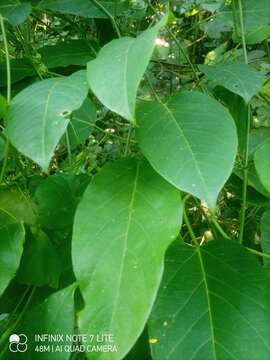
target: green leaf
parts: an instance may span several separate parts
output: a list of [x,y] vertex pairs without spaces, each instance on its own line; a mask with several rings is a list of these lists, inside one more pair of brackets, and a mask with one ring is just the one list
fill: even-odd
[[210,80],[216,85],[219,85],[240,96],[248,103],[254,95],[256,95],[262,87],[265,79],[264,75],[259,72],[252,67],[248,65],[240,63],[230,63],[228,64],[213,66],[201,65],[200,69],[206,76]]
[[76,176],[73,174],[58,174],[49,177],[42,182],[38,187],[35,194],[35,197],[39,206],[39,222],[42,227],[46,227],[49,229],[62,229],[72,225],[75,212],[78,202],[90,179],[86,176]]
[[[130,350],[145,326],[159,286],[163,268],[163,256],[167,247],[177,235],[181,226],[182,210],[180,195],[178,191],[156,174],[147,162],[128,159],[113,163],[105,167],[94,179],[86,191],[77,211],[75,218],[72,254],[75,274],[85,301],[85,308],[78,314],[80,332],[97,334],[105,330],[114,335],[114,343],[117,347],[117,353],[102,354],[103,359],[120,359]],[[90,359],[101,359],[100,355],[92,353]],[[113,283],[108,281],[113,273]],[[133,321],[126,321],[129,317]]]
[[87,67],[88,79],[91,89],[100,101],[109,109],[117,113],[131,122],[135,123],[135,110],[136,96],[139,85],[153,52],[156,38],[160,29],[166,24],[167,16],[165,16],[152,28],[145,31],[136,38],[126,37],[112,41],[103,47],[99,53],[97,59],[89,62]]
[[85,75],[85,71],[79,71],[66,78],[53,78],[41,81],[34,84],[25,89],[13,98],[7,117],[7,132],[13,145],[22,153],[30,158],[42,167],[46,171],[48,167],[56,146],[64,133],[68,125],[70,116],[72,112],[80,107],[87,95],[87,85]]
[[[25,78],[30,77],[36,75],[36,72],[32,65],[28,59],[23,58],[21,59],[11,59],[10,61],[11,73],[11,83],[15,83]],[[7,76],[6,63],[5,61],[0,63],[0,87],[5,87],[7,84]]]
[[37,50],[41,54],[42,61],[46,66],[48,68],[64,67],[72,65],[86,66],[86,63],[95,57],[95,50],[92,44],[84,39],[80,39],[76,40],[72,40],[67,43],[62,42],[52,46],[50,45],[41,48]]
[[48,285],[54,288],[58,287],[59,278],[61,273],[61,263],[59,257],[59,255],[56,250],[55,247],[45,233],[38,231],[37,233],[31,236],[29,235],[26,240],[19,270],[17,276],[18,280],[23,284],[31,285],[36,286],[43,286]]
[[0,94],[0,119],[3,119],[6,115],[8,108],[8,104],[6,98],[4,97]]
[[238,140],[238,144],[239,152],[242,156],[244,154],[246,141],[247,122],[246,120],[248,116],[248,106],[242,97],[238,95],[233,93],[222,87],[217,86],[214,93],[226,106],[229,110],[235,122],[237,130]]
[[255,256],[251,254],[237,243],[232,241],[226,241],[219,239],[197,249],[175,242],[169,249],[167,253],[164,277],[160,289],[150,320],[150,337],[157,340],[152,346],[153,360],[203,359],[230,360],[237,359],[242,360],[251,359],[266,360],[270,351],[270,312],[269,308],[270,294],[269,280],[263,271]]
[[250,133],[249,146],[249,156],[252,157],[253,157],[255,152],[263,145],[270,141],[270,128],[266,127],[259,127],[261,128],[256,128],[252,129]]
[[254,155],[254,162],[256,170],[261,182],[267,191],[270,193],[270,142],[266,143],[257,150]]
[[[261,25],[263,26],[259,26],[254,29],[247,32],[246,32],[245,36],[247,45],[248,44],[255,44],[260,43],[264,40],[268,38],[270,35],[270,26],[268,25]],[[233,39],[235,40],[234,36]],[[237,37],[236,39],[238,40]],[[239,40],[240,42],[240,37]]]
[[[269,255],[270,255],[270,209],[267,209],[264,213],[261,219],[261,237],[260,241],[263,252]],[[264,264],[269,271],[270,271],[270,259],[266,258],[263,258]]]
[[75,148],[79,145],[85,142],[88,137],[93,129],[93,125],[96,121],[96,109],[92,101],[87,98],[79,109],[73,112],[71,116],[70,122],[67,129],[67,133],[63,137],[63,143],[66,144],[67,142],[67,135],[71,149]]
[[[66,346],[68,348],[72,345],[72,341],[69,340],[67,336],[74,334],[74,293],[75,285],[70,286],[65,288],[52,294],[41,303],[30,308],[25,314],[19,326],[15,329],[17,334],[25,334],[28,339],[28,348],[26,352],[21,354],[20,358],[16,352],[16,359],[30,360],[34,359],[43,360],[68,360],[70,357],[70,352],[66,351],[50,352],[35,351],[37,345],[41,347],[48,346],[55,349],[59,345],[63,350]],[[35,338],[36,334],[41,335],[46,334],[53,335],[58,334],[63,335],[63,341],[48,341],[48,340],[36,342]]]
[[183,92],[166,98],[164,102],[153,101],[141,103],[138,109],[137,117],[139,126],[136,130],[136,135],[141,149],[156,171],[171,183],[180,189],[194,195],[207,202],[212,211],[215,207],[218,194],[231,173],[237,149],[237,136],[234,122],[227,110],[215,100],[206,95],[196,92]]
[[[268,0],[246,0],[242,1],[243,13],[244,26],[245,32],[245,37],[247,44],[252,44],[260,42],[269,37],[270,32],[269,22],[270,24],[270,5]],[[236,18],[236,23],[235,32],[233,35],[233,40],[241,42],[241,32],[240,19],[238,7],[236,4],[236,12],[235,10]]]
[[15,26],[21,24],[30,15],[32,8],[30,2],[22,2],[19,0],[2,0],[0,4],[0,14],[5,18],[13,25]]
[[28,195],[24,194],[22,190],[18,187],[11,187],[7,189],[0,189],[0,209],[3,209],[14,217],[20,222],[23,222],[31,225],[35,224],[37,215],[36,206],[33,201]]
[[0,297],[11,280],[14,276],[19,266],[21,257],[23,250],[23,245],[25,234],[24,228],[22,224],[18,222],[13,216],[4,210],[0,209],[0,269],[1,269],[0,276]]
[[[80,0],[76,0],[74,3],[74,0],[41,0],[38,4],[37,8],[43,10],[41,9],[46,9],[62,13],[66,13],[85,17],[90,18],[107,18],[108,16],[101,7],[96,4],[92,1]],[[128,1],[120,1],[98,1],[113,17],[119,15],[128,10]]]

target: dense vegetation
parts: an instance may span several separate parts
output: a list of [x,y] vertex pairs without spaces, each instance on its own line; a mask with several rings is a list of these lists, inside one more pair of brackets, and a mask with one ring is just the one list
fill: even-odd
[[270,0],[185,0],[157,1],[37,0],[0,0],[0,337],[0,359],[181,360],[266,360],[270,358],[270,86],[269,80],[270,64]]

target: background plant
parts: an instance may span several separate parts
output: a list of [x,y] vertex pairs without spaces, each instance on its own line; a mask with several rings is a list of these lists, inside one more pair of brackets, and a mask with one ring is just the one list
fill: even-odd
[[[270,253],[270,191],[269,68],[270,6],[266,0],[144,1],[49,0],[33,1],[1,0],[0,5],[1,42],[0,55],[0,315],[0,358],[47,359],[251,359],[268,359],[270,352],[270,296],[269,275]],[[15,333],[28,335],[28,350],[25,354],[9,352],[9,336]],[[87,340],[65,338],[64,342],[35,342],[34,334],[88,334]],[[55,352],[57,345],[72,346],[72,351]],[[99,339],[102,334],[111,334],[112,338]],[[88,346],[88,352],[82,351],[81,345]]]

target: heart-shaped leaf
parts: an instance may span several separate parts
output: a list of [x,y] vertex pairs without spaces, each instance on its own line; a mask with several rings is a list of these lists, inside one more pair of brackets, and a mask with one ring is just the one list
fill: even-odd
[[188,192],[207,202],[211,209],[215,208],[217,196],[230,174],[232,170],[237,150],[237,135],[234,122],[228,111],[218,102],[206,95],[196,92],[183,92],[170,97],[163,102],[154,101],[141,103],[138,109],[137,117],[139,126],[136,130],[137,139],[144,154],[158,173],[181,190]]
[[106,107],[132,122],[135,123],[135,108],[136,96],[139,84],[149,62],[153,52],[156,38],[160,29],[166,24],[167,18],[165,15],[153,28],[145,31],[136,38],[125,37],[120,39],[114,40],[102,48],[95,60],[89,62],[87,69],[90,87],[97,97]]
[[[181,225],[182,209],[180,195],[178,191],[159,176],[146,161],[124,160],[109,164],[97,175],[86,191],[76,213],[74,228],[72,253],[74,269],[85,303],[85,308],[78,314],[79,328],[82,333],[97,334],[105,330],[113,335],[114,343],[117,347],[117,352],[105,353],[101,354],[103,359],[120,359],[128,352],[137,339],[144,327],[155,298],[163,270],[163,258],[166,248],[177,235]],[[90,359],[100,359],[100,354],[91,353]],[[95,338],[91,345],[97,344]],[[132,321],[126,320],[132,317]]]
[[28,87],[18,94],[11,102],[10,108],[7,117],[7,132],[13,145],[21,152],[30,158],[38,164],[45,170],[47,170],[57,144],[68,126],[70,116],[72,112],[80,107],[87,95],[87,84],[85,71],[80,71],[67,78],[53,78],[41,81]]

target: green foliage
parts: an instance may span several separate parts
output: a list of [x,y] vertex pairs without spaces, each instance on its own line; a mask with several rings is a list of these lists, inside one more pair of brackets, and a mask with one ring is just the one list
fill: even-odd
[[122,12],[128,9],[128,1],[109,1],[93,2],[82,0],[76,0],[76,3],[72,0],[41,0],[38,4],[38,9],[46,9],[62,13],[66,13],[85,17],[94,18],[106,18],[107,16],[106,12],[109,12],[113,16],[122,14]]
[[[229,359],[234,358],[243,359],[267,359],[270,345],[269,339],[270,327],[270,310],[268,304],[270,297],[270,289],[268,285],[268,279],[253,255],[233,242],[217,239],[201,248],[193,249],[179,243],[174,243],[167,252],[164,277],[156,303],[154,307],[150,321],[150,336],[157,339],[157,343],[152,345],[153,359],[160,359],[199,358],[206,359]],[[235,341],[229,336],[229,332],[235,332],[239,335]],[[247,335],[254,340],[250,342],[245,341]]]
[[162,102],[151,102],[141,104],[138,110],[138,118],[139,126],[137,132],[137,138],[143,152],[155,169],[170,182],[181,190],[191,193],[207,203],[211,209],[215,209],[217,196],[231,172],[236,154],[237,142],[236,132],[233,120],[227,110],[214,100],[209,97],[198,92],[183,92],[166,99]]
[[1,270],[0,279],[0,296],[14,276],[19,266],[21,256],[23,248],[23,243],[25,234],[23,224],[16,221],[18,220],[4,210],[0,209],[0,236],[1,240],[0,247],[0,266]]
[[2,0],[0,4],[0,15],[1,15],[5,18],[13,25],[18,25],[24,21],[30,15],[31,11],[31,6],[30,2],[25,2],[18,0]]
[[[270,227],[270,209],[266,210],[262,217],[261,222],[261,245],[263,250],[266,254],[270,254],[270,243],[269,239]],[[270,259],[264,259],[264,263],[268,270],[270,269]]]
[[233,64],[219,65],[215,67],[209,66],[201,66],[200,69],[205,73],[207,78],[212,81],[215,85],[219,85],[240,96],[248,103],[255,94],[259,92],[263,85],[264,81],[264,76],[248,65],[235,63],[237,64]]
[[[270,64],[269,59],[270,9],[269,0],[174,0],[170,1],[122,0],[0,0],[0,359],[92,360],[190,360],[268,359],[270,351],[270,166]],[[43,334],[59,338],[38,338]]]
[[38,51],[41,56],[41,59],[48,69],[52,68],[63,67],[73,65],[78,65],[85,66],[87,62],[94,58],[95,50],[93,45],[84,39],[79,39],[77,40],[72,40],[68,43],[64,42],[53,45],[48,45],[41,48]]
[[[110,109],[135,124],[135,110],[136,96],[139,84],[152,54],[155,44],[155,39],[160,29],[165,25],[167,19],[165,16],[160,22],[151,29],[145,31],[136,39],[127,37],[112,41],[99,52],[97,59],[90,62],[87,68],[89,85],[91,89],[102,103]],[[119,94],[123,95],[119,100]]]
[[74,74],[67,78],[62,78],[58,79],[54,78],[39,82],[30,86],[18,94],[12,101],[10,109],[7,115],[7,132],[14,146],[25,155],[29,157],[38,164],[45,170],[47,170],[57,144],[64,133],[69,123],[69,119],[72,112],[80,107],[87,95],[85,72],[81,71]]
[[5,145],[6,143],[4,139],[2,138],[0,138],[0,161],[3,160],[3,159],[5,155]]
[[[40,303],[34,306],[26,312],[19,326],[15,330],[19,335],[22,331],[29,339],[33,338],[37,334],[61,334],[65,336],[73,333],[74,323],[74,294],[75,286],[72,285],[54,293]],[[28,351],[25,353],[20,355],[16,354],[16,358],[29,360],[37,357],[44,360],[47,358],[47,354],[42,352],[42,346],[54,345],[57,346],[58,342],[46,340],[39,344],[40,348],[40,351],[32,341],[29,345]],[[50,354],[50,359],[55,360],[66,360],[70,357],[68,352],[59,352]],[[67,339],[63,342],[63,346],[72,346],[72,341]],[[64,308],[66,312],[62,312]]]
[[24,251],[21,259],[21,263],[19,271],[18,278],[19,282],[29,285],[39,286],[43,286],[48,285],[57,289],[60,275],[61,267],[59,258],[57,252],[55,248],[45,233],[40,232],[29,236],[25,243],[24,247]]
[[259,177],[262,183],[268,192],[270,193],[270,155],[269,157],[270,151],[270,143],[266,143],[255,152],[254,159],[256,169]]
[[[79,315],[79,324],[84,333],[90,332],[99,333],[108,328],[114,335],[118,350],[113,359],[118,359],[123,357],[131,347],[134,341],[143,329],[149,315],[162,275],[164,253],[167,247],[177,236],[182,216],[181,201],[179,192],[155,173],[146,161],[123,160],[107,166],[95,178],[86,191],[77,211],[75,219],[72,250],[74,269],[86,305]],[[127,322],[127,316],[131,316],[136,314],[132,322]],[[144,296],[138,297],[134,294],[134,288]],[[114,286],[107,280],[114,275]],[[92,233],[92,240],[89,244],[89,233]],[[93,359],[100,357],[92,355]]]

